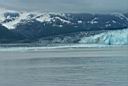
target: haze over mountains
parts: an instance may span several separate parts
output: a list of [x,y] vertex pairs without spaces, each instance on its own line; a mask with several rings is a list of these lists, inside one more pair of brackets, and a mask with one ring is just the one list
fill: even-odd
[[[24,12],[1,9],[0,12],[0,43],[28,43],[32,42],[51,43],[81,43],[81,39],[84,37],[88,37],[97,35],[102,33],[108,35],[105,33],[111,30],[118,30],[118,34],[121,33],[123,34],[124,30],[122,29],[126,29],[126,33],[125,33],[123,38],[125,42],[121,44],[128,44],[127,39],[128,41],[128,29],[127,31],[128,25],[128,13],[119,13],[103,14],[99,14],[79,13],[51,13],[31,12]],[[118,42],[123,40],[118,40],[119,38],[116,37],[118,44],[120,44],[120,42]],[[95,43],[99,43],[98,41],[100,39],[95,39],[97,40]],[[113,32],[111,33],[117,35],[116,34],[116,31],[113,33]],[[112,43],[106,43],[109,44],[114,44]],[[102,39],[102,37],[98,37],[101,39]],[[123,32],[120,32],[119,31],[120,30],[121,31]],[[111,38],[110,36],[109,39]]]
[[39,1],[33,0],[0,0],[0,7],[3,7],[9,9],[19,10],[36,11],[34,10],[39,11],[56,12],[65,12],[63,13],[67,12],[70,13],[68,12],[83,13],[102,13],[119,12],[127,12],[128,8],[128,0],[37,0]]

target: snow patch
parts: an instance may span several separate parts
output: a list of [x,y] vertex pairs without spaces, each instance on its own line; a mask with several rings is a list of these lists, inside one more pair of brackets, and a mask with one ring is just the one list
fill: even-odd
[[43,22],[50,22],[52,18],[51,18],[49,14],[45,14],[43,15],[40,17],[35,19],[38,21]]
[[51,26],[58,27],[62,28],[64,26],[62,25],[58,25],[54,24]]
[[82,24],[84,22],[80,20],[79,19],[78,24]]
[[69,23],[67,24],[72,23],[70,21],[66,20],[65,20],[59,17],[55,17],[55,19],[57,19],[63,22],[64,23]]
[[99,18],[95,18],[93,19],[87,23],[96,24],[98,23],[97,19]]
[[111,24],[107,24],[104,26],[108,27],[111,27]]

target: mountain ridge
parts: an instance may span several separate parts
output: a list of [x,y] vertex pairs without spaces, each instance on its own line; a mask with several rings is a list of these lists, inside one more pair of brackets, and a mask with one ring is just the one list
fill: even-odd
[[[3,28],[10,32],[8,34],[16,35],[10,39],[17,39],[13,41],[16,42],[32,42],[37,40],[41,38],[41,39],[45,37],[60,35],[81,32],[88,32],[92,31],[93,33],[97,34],[99,33],[95,33],[95,31],[99,31],[100,33],[105,31],[112,30],[119,30],[123,29],[128,28],[128,15],[127,13],[123,14],[122,13],[104,14],[99,14],[81,13],[75,13],[77,14],[71,13],[49,13],[31,12],[23,12],[7,10],[1,10],[0,15],[0,32],[2,27]],[[3,34],[3,36],[9,43],[10,38],[6,37],[7,36]],[[0,42],[2,42],[1,40],[0,38]],[[10,42],[12,42],[11,40]]]

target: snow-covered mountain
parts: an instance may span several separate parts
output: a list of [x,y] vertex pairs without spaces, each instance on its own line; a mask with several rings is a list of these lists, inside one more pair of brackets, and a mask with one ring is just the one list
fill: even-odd
[[[1,39],[0,40],[1,43],[12,41],[13,38],[14,42],[33,42],[44,39],[52,40],[54,39],[53,43],[54,42],[56,42],[54,38],[52,37],[58,37],[65,38],[66,41],[68,36],[68,40],[69,39],[73,41],[67,41],[68,44],[68,42],[75,43],[79,43],[80,39],[81,38],[85,36],[87,37],[101,33],[105,32],[109,30],[119,30],[123,29],[128,28],[128,13],[123,13],[125,14],[120,13],[102,14],[98,14],[80,13],[49,13],[43,12],[45,13],[39,12],[28,12],[22,11],[24,12],[15,11],[4,9],[0,9],[0,31],[5,31],[4,33],[0,32]],[[8,38],[8,35],[7,34],[11,34]],[[71,39],[70,38],[74,37],[75,38]],[[63,43],[63,41],[60,42]]]
[[80,14],[64,13],[66,14],[62,13],[47,13],[31,12],[24,12],[26,11],[22,12],[14,11],[10,10],[0,9],[0,23],[4,26],[9,29],[17,29],[17,26],[20,24],[24,24],[37,21],[38,22],[43,23],[47,23],[52,24],[53,27],[58,27],[62,28],[63,26],[63,24],[73,25],[74,27],[75,28],[76,28],[83,25],[84,26],[85,24],[87,29],[95,28],[99,27],[97,28],[112,28],[127,27],[128,25],[128,18],[126,14],[117,13],[107,14],[82,14],[78,13]]
[[[39,22],[41,23],[45,22],[49,23],[56,22],[54,21],[58,20],[64,23],[69,23],[71,22],[60,17],[65,17],[65,14],[61,13],[46,13],[32,12],[24,12],[26,11],[22,12],[14,11],[10,10],[0,9],[0,23],[4,26],[9,29],[16,29],[19,23],[20,24],[25,24],[31,22],[35,21],[34,20]],[[61,27],[60,25],[57,26]],[[51,17],[54,16],[56,17]]]

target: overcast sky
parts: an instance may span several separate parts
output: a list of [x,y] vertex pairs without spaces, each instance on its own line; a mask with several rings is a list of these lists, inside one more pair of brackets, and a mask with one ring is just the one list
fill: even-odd
[[128,0],[0,0],[0,7],[8,8],[11,9],[22,10],[26,10],[43,11],[60,12],[94,12],[98,13],[99,12],[104,12],[102,13],[107,12],[105,13],[112,12],[125,12],[127,11],[128,13]]

